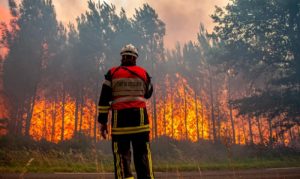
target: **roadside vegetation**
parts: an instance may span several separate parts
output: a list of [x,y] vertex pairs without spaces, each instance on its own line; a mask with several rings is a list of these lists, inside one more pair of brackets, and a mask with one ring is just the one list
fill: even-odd
[[[161,137],[151,142],[153,165],[155,171],[191,171],[214,170],[235,170],[255,168],[299,167],[300,167],[300,150],[295,146],[273,146],[273,147],[262,145],[227,145],[221,142],[217,143],[213,143],[210,141],[200,141],[195,143],[188,141],[179,141],[166,137]],[[35,141],[29,138],[12,136],[2,136],[0,140],[0,172],[16,172],[20,173],[35,172],[106,172],[113,172],[113,160],[111,152],[110,141],[102,141],[94,143],[87,137],[83,135],[79,135],[71,140],[56,144],[45,141]]]

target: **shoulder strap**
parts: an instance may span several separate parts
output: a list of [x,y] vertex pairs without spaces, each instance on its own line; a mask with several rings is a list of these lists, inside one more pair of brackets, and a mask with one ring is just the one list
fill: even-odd
[[116,68],[111,75],[112,79],[113,77],[113,75],[122,67],[120,66]]

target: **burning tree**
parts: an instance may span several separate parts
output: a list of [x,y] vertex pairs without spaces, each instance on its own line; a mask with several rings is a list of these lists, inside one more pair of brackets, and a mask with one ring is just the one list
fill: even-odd
[[[155,85],[155,92],[152,100],[148,102],[152,138],[167,136],[180,140],[211,140],[215,142],[224,141],[239,144],[263,143],[277,138],[281,141],[293,140],[299,132],[299,51],[299,38],[299,11],[292,8],[294,1],[290,0],[280,8],[267,1],[250,6],[248,1],[236,1],[224,10],[217,8],[213,18],[218,24],[215,29],[215,33],[209,34],[202,24],[199,29],[198,40],[181,45],[177,44],[175,49],[169,50],[164,49],[165,24],[159,18],[154,9],[147,4],[140,8],[132,18],[128,18],[124,9],[118,15],[115,6],[88,0],[88,10],[76,19],[76,23],[65,26],[57,21],[53,4],[50,0],[31,1],[23,0],[19,6],[13,0],[9,0],[12,18],[11,30],[3,24],[1,44],[10,49],[4,59],[3,68],[0,106],[1,110],[0,118],[8,118],[8,132],[32,137],[37,140],[44,139],[54,142],[62,141],[83,134],[91,137],[95,141],[100,139],[97,123],[97,105],[103,76],[110,66],[119,65],[119,50],[126,43],[133,43],[138,47],[140,54],[138,63],[148,69]],[[268,7],[269,11],[264,12],[262,7]],[[279,24],[288,24],[282,28]]]

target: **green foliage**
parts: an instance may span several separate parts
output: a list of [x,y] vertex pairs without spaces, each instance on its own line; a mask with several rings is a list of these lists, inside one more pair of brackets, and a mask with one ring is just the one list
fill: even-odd
[[[194,143],[187,141],[177,141],[164,136],[151,142],[152,155],[155,171],[191,171],[200,170],[233,169],[261,168],[276,167],[284,167],[299,166],[300,155],[299,150],[285,147],[271,148],[259,145],[247,146],[241,146],[237,145],[231,146],[226,146],[220,143],[213,143],[209,141],[201,141]],[[0,139],[0,172],[23,172],[24,170],[28,172],[109,172],[113,171],[113,160],[111,152],[111,142],[102,141],[95,144],[89,144],[90,139],[80,135],[76,140],[72,139],[63,143],[55,144],[44,141],[34,141],[28,138],[21,138],[14,136],[2,136]],[[80,146],[80,143],[85,144]]]

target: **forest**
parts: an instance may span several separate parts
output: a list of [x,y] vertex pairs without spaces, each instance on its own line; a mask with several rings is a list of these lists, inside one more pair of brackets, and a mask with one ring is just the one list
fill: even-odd
[[287,146],[299,149],[300,131],[300,2],[296,0],[233,0],[225,8],[217,7],[211,17],[215,24],[213,32],[208,32],[203,24],[199,24],[199,29],[196,41],[174,44],[173,50],[164,47],[164,38],[167,26],[159,17],[160,16],[148,3],[137,9],[130,19],[123,8],[119,13],[113,4],[88,0],[88,9],[78,17],[74,23],[64,24],[57,19],[54,5],[51,0],[21,0],[20,5],[14,0],[8,0],[12,18],[9,24],[1,23],[1,35],[0,48],[6,48],[8,53],[0,57],[0,135],[22,136],[37,141],[47,141],[55,144],[83,136],[94,142],[102,141],[97,120],[97,106],[104,76],[110,67],[120,65],[120,50],[125,44],[132,43],[139,49],[138,64],[148,70],[154,84],[154,94],[147,104],[151,126],[151,140],[167,137],[171,140],[196,142],[205,141],[235,145]]

